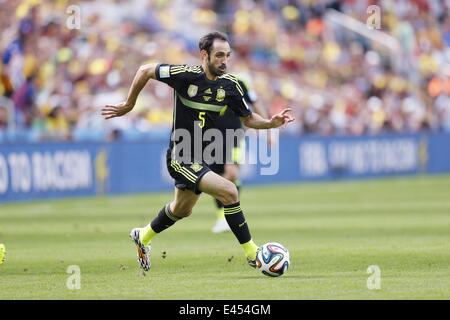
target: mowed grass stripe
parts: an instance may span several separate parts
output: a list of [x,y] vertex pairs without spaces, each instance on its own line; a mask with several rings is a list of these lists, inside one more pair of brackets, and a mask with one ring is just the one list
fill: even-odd
[[[110,198],[103,197],[0,205],[0,242],[5,243],[8,250],[6,263],[0,267],[0,299],[450,299],[450,264],[450,225],[449,204],[450,176],[422,177],[349,182],[252,187],[244,185],[241,204],[256,242],[276,241],[285,244],[291,252],[292,264],[286,276],[274,279],[261,275],[247,266],[241,249],[232,234],[213,235],[210,230],[215,218],[215,208],[210,197],[203,195],[192,216],[179,222],[171,229],[159,235],[153,242],[152,269],[145,278],[137,266],[134,247],[128,238],[128,232],[133,227],[147,224],[163,205],[171,199],[172,193],[129,195]],[[373,264],[380,266],[382,274],[382,289],[377,291],[367,290],[367,267]],[[68,265],[79,265],[82,273],[82,290],[67,290],[66,283],[69,276],[66,272]]]

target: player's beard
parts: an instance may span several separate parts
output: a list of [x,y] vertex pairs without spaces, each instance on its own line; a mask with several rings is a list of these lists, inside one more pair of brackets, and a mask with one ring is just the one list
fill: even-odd
[[220,76],[221,76],[226,73],[226,67],[223,69],[217,68],[211,63],[210,58],[208,55],[208,68],[211,74],[217,77]]

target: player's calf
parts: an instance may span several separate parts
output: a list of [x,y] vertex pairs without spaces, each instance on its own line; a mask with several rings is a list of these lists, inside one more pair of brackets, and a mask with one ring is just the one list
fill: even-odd
[[170,205],[171,213],[172,211],[173,216],[177,217],[178,219],[185,218],[191,215],[192,213],[192,207],[184,204],[177,203],[176,201],[173,201]]

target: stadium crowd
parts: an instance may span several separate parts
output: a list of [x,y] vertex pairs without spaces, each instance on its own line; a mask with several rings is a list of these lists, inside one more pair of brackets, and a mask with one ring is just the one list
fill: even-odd
[[[150,60],[198,65],[199,59],[197,42],[201,35],[215,29],[228,32],[234,49],[230,72],[248,79],[258,95],[258,103],[273,114],[286,107],[292,107],[297,123],[286,130],[286,134],[355,135],[394,132],[417,132],[423,130],[450,131],[450,0],[316,1],[275,0],[211,1],[156,0],[100,1],[0,0],[0,55],[0,141],[105,140],[167,137],[172,121],[172,92],[167,86],[156,82],[147,86],[134,111],[127,117],[104,122],[99,111],[103,105],[124,100],[138,66]],[[381,30],[398,40],[400,51],[393,52],[383,46],[341,26],[334,24],[327,19],[328,10],[336,10],[366,25],[369,15],[367,7],[374,4],[380,6]]]

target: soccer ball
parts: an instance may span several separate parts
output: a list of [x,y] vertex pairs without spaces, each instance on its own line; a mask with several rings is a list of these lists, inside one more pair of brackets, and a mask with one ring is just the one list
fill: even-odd
[[277,277],[283,275],[287,271],[290,264],[290,259],[288,250],[284,246],[279,243],[274,242],[270,242],[265,244],[260,247],[257,253],[256,260],[256,268],[260,271],[265,275],[273,277]]

